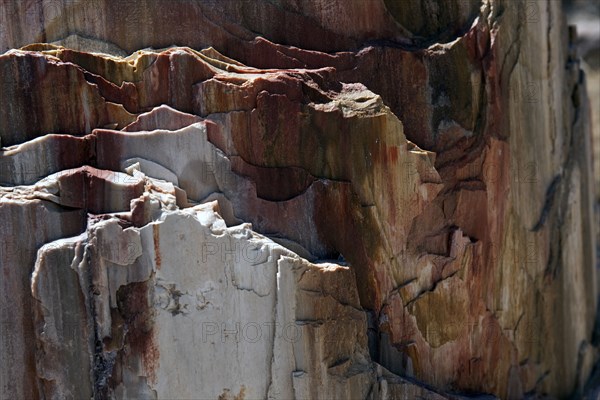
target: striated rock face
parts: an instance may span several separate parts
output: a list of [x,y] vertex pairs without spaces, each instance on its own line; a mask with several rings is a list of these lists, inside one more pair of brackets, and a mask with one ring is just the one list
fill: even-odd
[[557,2],[480,1],[292,1],[224,2],[176,0],[166,9],[158,2],[52,1],[12,2],[0,2],[0,47],[10,50],[0,56],[0,200],[2,360],[0,398],[300,399],[317,398],[459,398],[470,395],[517,399],[532,395],[581,396],[597,357],[594,329],[597,299],[590,120],[584,81]]

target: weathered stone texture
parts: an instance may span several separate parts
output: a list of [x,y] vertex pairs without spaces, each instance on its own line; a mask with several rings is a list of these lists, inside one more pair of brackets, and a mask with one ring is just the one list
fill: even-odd
[[0,4],[0,48],[12,50],[0,55],[0,229],[2,279],[0,298],[3,338],[0,354],[16,367],[1,370],[0,398],[371,398],[460,398],[465,394],[520,399],[530,395],[581,396],[598,354],[593,336],[597,297],[590,119],[585,82],[557,2],[451,0],[447,2],[281,0],[252,2],[175,0],[166,8],[156,1],[46,0],[22,2],[3,0]]

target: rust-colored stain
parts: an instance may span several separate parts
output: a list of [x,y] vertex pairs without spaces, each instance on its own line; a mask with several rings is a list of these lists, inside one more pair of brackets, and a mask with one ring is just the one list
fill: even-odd
[[218,400],[244,400],[245,398],[246,386],[242,385],[238,394],[232,397],[231,394],[231,390],[226,388],[220,396],[219,394]]
[[238,395],[235,396],[234,400],[244,400],[245,396],[245,393],[246,389],[244,385],[242,385],[238,394]]
[[389,160],[392,164],[396,164],[398,160],[398,146],[388,147],[389,156],[388,154]]
[[153,385],[157,383],[157,372],[159,360],[159,349],[154,336],[153,315],[149,299],[150,298],[148,282],[137,282],[126,285],[120,288],[117,293],[117,298],[119,311],[128,325],[128,330],[126,339],[132,354],[141,358],[145,375],[149,384]]
[[161,270],[161,255],[159,243],[159,229],[157,224],[153,225],[153,238],[155,257],[155,262],[157,269]]

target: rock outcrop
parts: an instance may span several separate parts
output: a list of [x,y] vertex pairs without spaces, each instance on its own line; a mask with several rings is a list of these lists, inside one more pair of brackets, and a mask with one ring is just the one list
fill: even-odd
[[0,56],[0,202],[2,361],[15,367],[0,370],[0,398],[240,398],[456,398],[473,395],[520,399],[530,395],[580,396],[597,357],[595,329],[597,298],[590,122],[585,83],[557,4],[550,2],[460,1],[432,2],[286,0],[249,2],[176,1],[166,10],[157,2],[43,1],[0,3],[0,47],[10,50]]

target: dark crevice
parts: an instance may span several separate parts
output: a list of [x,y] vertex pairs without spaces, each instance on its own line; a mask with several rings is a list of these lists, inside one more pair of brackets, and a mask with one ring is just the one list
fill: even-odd
[[540,215],[535,225],[531,230],[532,232],[536,232],[540,230],[545,224],[549,214],[551,211],[554,203],[557,196],[558,189],[562,178],[560,174],[556,174],[547,189],[546,192],[544,204],[540,213]]

